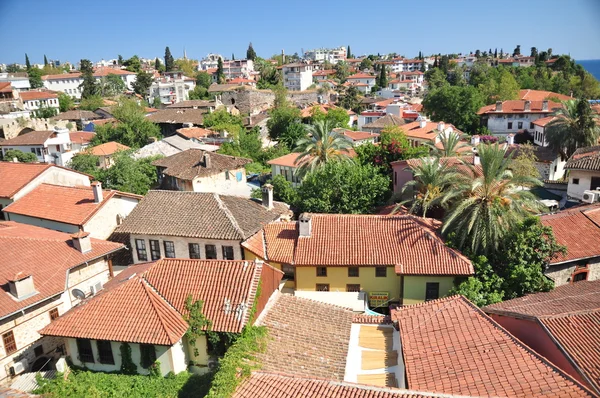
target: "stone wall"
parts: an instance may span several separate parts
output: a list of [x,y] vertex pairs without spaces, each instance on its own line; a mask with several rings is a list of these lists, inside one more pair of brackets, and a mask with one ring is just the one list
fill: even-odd
[[[571,276],[576,268],[576,262],[567,263],[558,265],[552,265],[546,270],[545,275],[554,281],[556,287],[567,284],[571,282]],[[600,257],[584,260],[587,265],[589,270],[587,280],[596,280],[600,279]]]
[[11,139],[17,137],[22,130],[27,129],[31,129],[28,131],[44,131],[51,130],[55,127],[66,128],[69,121],[62,121],[50,119],[37,118],[29,119],[22,118],[16,119],[7,119],[0,119],[0,138]]
[[[273,106],[275,99],[275,94],[270,90],[242,89],[244,90],[231,90],[222,93],[220,98],[224,105],[228,106],[233,105],[237,107],[242,115],[255,115],[267,110]],[[287,99],[292,103],[301,107],[309,104],[318,102],[318,94],[316,90],[308,90],[300,92],[288,92]],[[323,98],[327,100],[328,98]]]

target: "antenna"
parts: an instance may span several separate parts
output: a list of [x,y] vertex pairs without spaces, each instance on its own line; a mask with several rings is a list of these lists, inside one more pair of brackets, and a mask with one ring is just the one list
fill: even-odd
[[86,295],[82,290],[76,288],[72,290],[72,295],[77,298],[80,299],[85,299]]

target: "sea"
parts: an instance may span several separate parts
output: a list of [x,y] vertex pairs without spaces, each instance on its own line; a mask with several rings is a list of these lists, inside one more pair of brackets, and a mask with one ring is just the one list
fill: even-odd
[[581,65],[591,74],[599,81],[600,81],[600,59],[595,59],[597,60],[579,60],[575,62]]

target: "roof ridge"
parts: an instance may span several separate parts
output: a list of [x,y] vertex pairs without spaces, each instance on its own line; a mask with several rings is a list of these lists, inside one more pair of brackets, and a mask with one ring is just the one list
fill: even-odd
[[152,297],[152,293],[154,295],[170,308],[176,312],[181,315],[163,296],[159,294],[157,290],[148,282],[144,276],[145,272],[139,277],[139,279],[142,286],[147,295],[153,309],[162,327],[164,332],[171,343],[172,344],[176,343],[178,339],[174,341],[169,330],[163,319],[163,315],[159,311],[157,306],[156,297]]
[[[246,266],[250,267],[252,263],[254,265],[253,272],[252,282],[251,282],[247,292],[245,301],[247,306],[249,302],[255,303],[257,297],[256,296],[258,292],[258,287],[261,281],[261,277],[263,266],[266,264],[263,262],[249,261],[245,261],[249,264]],[[251,308],[246,308],[244,312],[244,316],[240,323],[244,323],[242,325],[243,328],[250,320]]]
[[246,239],[244,232],[238,224],[235,218],[225,204],[221,199],[219,194],[217,193],[213,193],[213,196],[217,202],[218,205],[220,209],[222,209],[224,213],[231,223],[234,228],[238,233],[242,239]]

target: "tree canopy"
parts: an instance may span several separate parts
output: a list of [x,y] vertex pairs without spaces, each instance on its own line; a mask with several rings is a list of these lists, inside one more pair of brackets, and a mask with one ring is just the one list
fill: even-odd
[[174,59],[172,55],[168,46],[165,49],[164,64],[165,62],[165,72],[169,72],[174,70]]
[[80,69],[82,76],[83,81],[80,85],[81,92],[81,96],[83,99],[88,98],[94,96],[98,94],[98,86],[93,75],[93,67],[91,61],[83,58],[80,62]]
[[250,41],[246,54],[246,58],[253,61],[255,60],[257,56],[255,51],[251,42]]
[[484,104],[483,96],[475,87],[467,86],[449,86],[445,85],[431,91],[426,97],[423,102],[424,108],[434,121],[444,121],[452,124],[462,131],[473,133],[477,131],[479,127],[479,118],[477,113]]

